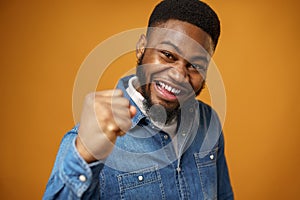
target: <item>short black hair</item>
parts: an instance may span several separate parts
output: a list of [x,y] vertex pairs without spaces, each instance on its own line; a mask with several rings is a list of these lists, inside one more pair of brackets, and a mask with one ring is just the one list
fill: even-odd
[[148,22],[148,27],[153,27],[157,26],[161,23],[165,22],[171,19],[173,19],[187,22],[196,26],[200,28],[207,33],[211,37],[213,44],[214,51],[217,45],[220,34],[220,22],[218,17],[214,10],[204,2],[196,0],[163,0],[154,8]]

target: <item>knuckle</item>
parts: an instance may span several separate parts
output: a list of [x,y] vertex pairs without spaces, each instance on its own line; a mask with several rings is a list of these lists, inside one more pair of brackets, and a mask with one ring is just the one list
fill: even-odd
[[113,132],[117,132],[119,129],[115,124],[109,123],[106,128],[108,130],[106,131]]
[[125,105],[129,105],[130,103],[130,101],[128,99],[124,98],[123,99]]
[[120,89],[115,89],[114,91],[114,95],[117,96],[123,96],[123,91]]
[[123,97],[119,97],[121,98],[116,99],[114,103],[115,103],[121,106],[129,106],[130,102],[129,100]]

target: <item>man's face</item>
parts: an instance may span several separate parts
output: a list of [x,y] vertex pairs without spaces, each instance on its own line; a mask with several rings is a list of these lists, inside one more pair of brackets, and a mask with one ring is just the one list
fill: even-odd
[[139,90],[148,102],[149,105],[159,104],[163,106],[167,111],[171,112],[179,109],[181,104],[187,100],[199,94],[205,81],[205,77],[210,58],[213,52],[211,39],[209,35],[196,26],[189,23],[177,20],[168,20],[168,21],[157,26],[147,37],[143,36],[140,39],[137,45],[137,55],[140,65],[137,69],[137,75],[142,86]]

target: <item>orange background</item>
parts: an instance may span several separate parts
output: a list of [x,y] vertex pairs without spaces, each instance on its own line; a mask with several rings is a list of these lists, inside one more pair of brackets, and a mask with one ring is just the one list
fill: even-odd
[[[1,142],[0,189],[1,199],[40,199],[42,195],[53,164],[60,141],[65,132],[73,126],[72,105],[72,90],[77,71],[84,59],[92,49],[102,41],[112,35],[129,29],[146,26],[149,15],[157,0],[137,1],[84,1],[23,1],[7,1],[0,1],[1,52],[0,67]],[[222,33],[214,59],[221,72],[227,92],[227,114],[224,128],[226,143],[226,152],[236,199],[248,200],[283,199],[297,199],[300,186],[300,178],[299,167],[300,163],[299,148],[300,82],[298,77],[300,73],[299,58],[300,33],[299,18],[299,0],[271,0],[217,1],[209,0],[208,2],[218,13],[222,23]],[[126,57],[115,62],[115,70],[120,70],[120,65],[133,67],[136,61],[133,52]],[[113,87],[117,78],[110,75],[110,81],[98,86],[102,88]]]

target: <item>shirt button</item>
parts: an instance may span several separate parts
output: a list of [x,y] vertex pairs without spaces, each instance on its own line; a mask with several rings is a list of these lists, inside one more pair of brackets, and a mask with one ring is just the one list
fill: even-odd
[[212,155],[214,154],[210,155],[210,159],[213,160],[214,159],[214,155]]
[[167,134],[165,134],[164,137],[165,141],[166,140],[169,138]]
[[176,169],[178,173],[182,170],[180,169],[182,168],[178,167]]
[[85,182],[87,180],[86,176],[82,175],[81,176],[80,174],[79,179],[81,182]]
[[138,180],[140,181],[144,181],[142,180],[144,179],[142,175],[140,175],[139,177],[138,175]]
[[190,108],[189,111],[192,112],[195,110],[192,108]]
[[185,134],[187,133],[183,132],[180,134],[184,137],[187,135]]

